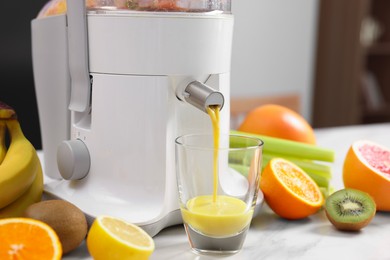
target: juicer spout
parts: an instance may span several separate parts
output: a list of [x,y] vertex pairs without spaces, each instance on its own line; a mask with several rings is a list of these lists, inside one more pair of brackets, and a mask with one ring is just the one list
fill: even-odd
[[224,102],[224,97],[222,93],[198,81],[193,81],[186,86],[182,94],[183,100],[192,105],[206,113],[207,113],[207,107],[212,106],[218,106],[222,109]]

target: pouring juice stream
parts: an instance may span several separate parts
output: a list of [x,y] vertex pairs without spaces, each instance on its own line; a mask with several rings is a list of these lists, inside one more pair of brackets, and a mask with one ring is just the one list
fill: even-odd
[[211,120],[213,128],[214,147],[213,158],[213,194],[194,197],[187,202],[187,208],[182,208],[182,214],[184,223],[190,225],[190,227],[206,235],[216,237],[227,237],[236,235],[245,229],[249,224],[253,214],[253,210],[247,210],[247,206],[245,202],[236,198],[224,195],[218,195],[218,173],[220,128],[219,125],[220,118],[219,114],[220,108],[219,106],[211,106],[206,108]]
[[213,202],[216,203],[218,186],[218,159],[219,151],[218,153],[219,145],[219,139],[220,129],[219,124],[220,118],[219,113],[220,109],[219,106],[211,106],[207,107],[207,112],[210,117],[212,123],[213,129],[214,150],[213,155]]

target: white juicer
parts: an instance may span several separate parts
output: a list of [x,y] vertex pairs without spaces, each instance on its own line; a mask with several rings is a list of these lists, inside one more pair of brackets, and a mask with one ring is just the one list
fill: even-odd
[[[70,201],[92,218],[102,214],[120,217],[140,226],[153,236],[167,226],[181,223],[176,184],[174,139],[178,136],[189,133],[212,133],[211,121],[204,109],[209,105],[221,105],[221,133],[229,133],[230,66],[233,26],[233,17],[230,13],[230,0],[127,0],[127,6],[117,7],[117,1],[93,1],[92,7],[86,7],[85,0],[67,0],[67,14],[39,17],[32,21],[32,36],[33,66],[44,154],[45,190],[47,196]],[[168,10],[154,6],[158,2],[170,3]]]

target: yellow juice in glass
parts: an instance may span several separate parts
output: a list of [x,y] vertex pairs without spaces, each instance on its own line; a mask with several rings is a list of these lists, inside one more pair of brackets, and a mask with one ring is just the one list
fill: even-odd
[[247,211],[247,205],[242,200],[227,196],[221,195],[217,195],[215,202],[212,195],[205,195],[203,196],[198,196],[192,199],[187,202],[187,208],[182,208],[182,216],[184,222],[191,226],[192,229],[202,233],[202,234],[213,237],[228,237],[236,235],[243,231],[249,226],[253,212],[252,210]]
[[[202,235],[217,238],[226,238],[238,236],[248,228],[253,214],[253,210],[248,208],[247,204],[243,201],[233,197],[217,194],[218,186],[218,159],[219,137],[219,107],[209,107],[208,112],[213,125],[214,144],[213,173],[213,194],[207,195],[197,196],[189,200],[181,210],[184,224],[188,232],[192,233],[191,243],[197,243],[201,242],[196,240],[197,235],[201,239]],[[233,251],[235,247],[234,243],[241,247],[241,240],[239,236],[237,239],[226,241],[221,241]]]

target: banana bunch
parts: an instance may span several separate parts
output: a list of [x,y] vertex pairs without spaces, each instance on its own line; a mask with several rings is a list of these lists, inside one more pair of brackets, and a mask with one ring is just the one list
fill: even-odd
[[[15,113],[12,108],[0,102],[0,218],[21,216],[26,208],[30,205],[41,200],[43,189],[43,177],[42,168],[36,150],[23,133]],[[6,145],[6,138],[8,132],[10,140],[8,149]]]

